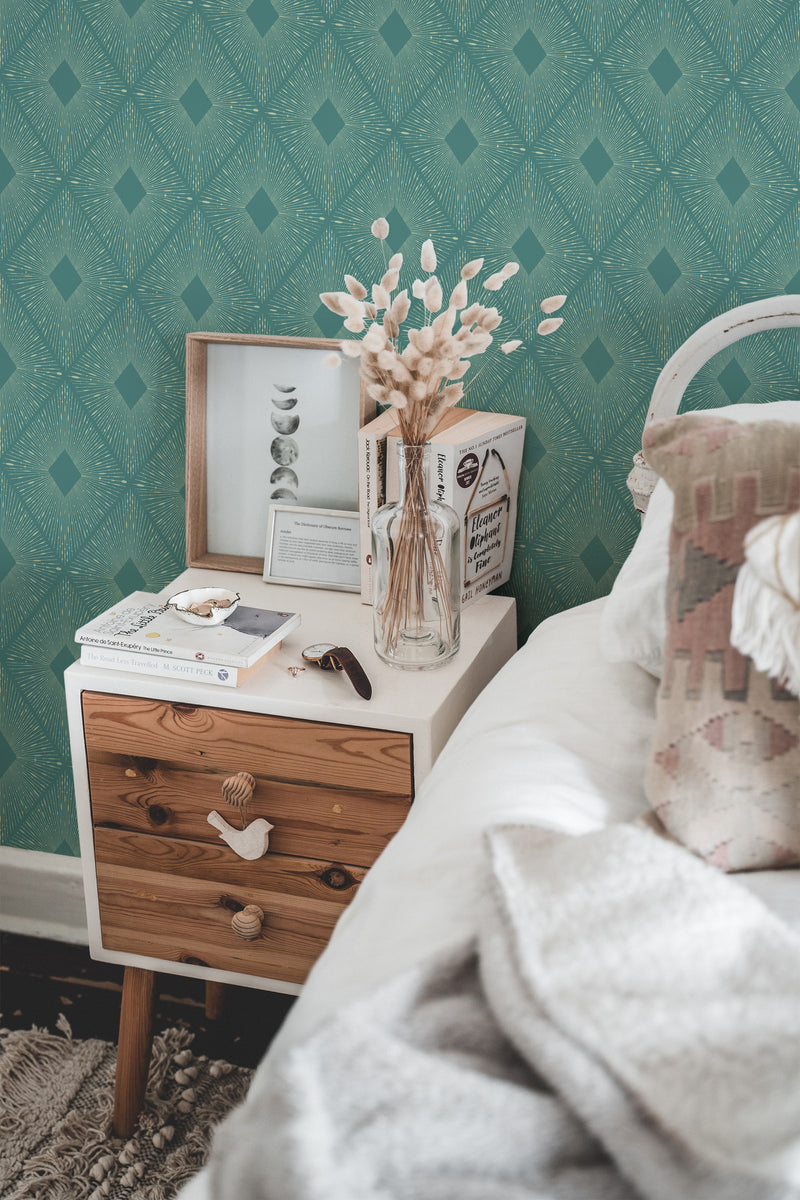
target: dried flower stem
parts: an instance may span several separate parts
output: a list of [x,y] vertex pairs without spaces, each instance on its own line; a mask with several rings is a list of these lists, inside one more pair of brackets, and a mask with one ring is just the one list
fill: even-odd
[[[363,336],[341,343],[346,356],[360,358],[362,379],[372,400],[395,409],[404,445],[410,452],[406,475],[406,499],[392,553],[388,589],[384,600],[383,619],[390,647],[414,612],[422,613],[426,591],[433,588],[440,601],[440,616],[452,627],[454,615],[448,611],[450,595],[446,573],[428,509],[422,452],[415,454],[436,432],[450,408],[457,405],[480,372],[476,372],[468,385],[463,381],[474,357],[488,350],[501,319],[498,309],[479,302],[468,303],[468,281],[476,279],[485,262],[481,257],[463,265],[459,280],[446,302],[437,273],[437,256],[431,239],[424,241],[419,259],[422,277],[415,279],[410,292],[397,292],[403,259],[400,253],[385,261],[389,224],[382,216],[372,223],[372,233],[381,243],[383,274],[370,290],[349,274],[344,277],[347,291],[321,294],[322,300],[330,310],[344,317],[347,330]],[[539,324],[539,334],[551,334],[562,322],[551,315],[567,300],[562,295],[550,297],[540,305],[547,318]],[[484,280],[483,289],[494,294],[520,269],[511,261]],[[402,328],[410,309],[411,296],[423,304],[420,326],[406,331]],[[507,340],[501,348],[505,356],[519,348],[520,340]]]
[[406,442],[404,437],[406,476],[404,503],[396,536],[392,540],[392,549],[387,586],[379,612],[386,647],[395,648],[404,629],[421,629],[428,590],[440,598],[438,608],[444,640],[452,639],[454,614],[449,603],[450,583],[436,536],[428,501],[424,463],[425,445]]

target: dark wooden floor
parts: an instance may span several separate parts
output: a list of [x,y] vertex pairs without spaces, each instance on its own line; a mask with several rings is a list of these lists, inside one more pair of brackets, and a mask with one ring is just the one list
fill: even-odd
[[[92,961],[85,947],[0,932],[0,1025],[9,1029],[28,1028],[34,1025],[53,1030],[60,1012],[65,1015],[76,1038],[98,1037],[110,1041],[117,1041],[123,967]],[[216,1022],[205,1019],[203,981],[164,974],[158,974],[158,998],[154,1028],[157,1032],[169,1027],[187,1028],[195,1034],[192,1051],[253,1069],[260,1060],[293,1001],[292,997],[241,987],[228,987],[222,1016]]]

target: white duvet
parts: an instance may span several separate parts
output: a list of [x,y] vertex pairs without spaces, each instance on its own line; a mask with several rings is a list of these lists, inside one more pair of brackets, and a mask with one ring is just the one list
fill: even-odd
[[[561,613],[544,622],[483,692],[460,723],[416,797],[405,824],[370,871],[356,898],[346,911],[254,1079],[254,1089],[269,1070],[272,1058],[349,1002],[444,948],[457,944],[476,932],[482,877],[482,835],[491,825],[527,823],[570,834],[587,833],[613,823],[633,820],[647,809],[641,782],[652,729],[657,681],[635,664],[605,662],[598,648],[598,626],[603,599]],[[744,874],[736,878],[800,930],[800,872],[787,871]],[[209,1195],[203,1173],[182,1192],[180,1200],[198,1200]]]

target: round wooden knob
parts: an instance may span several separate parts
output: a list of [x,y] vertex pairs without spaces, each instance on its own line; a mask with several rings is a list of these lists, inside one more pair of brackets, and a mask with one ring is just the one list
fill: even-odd
[[247,905],[244,909],[236,913],[231,920],[231,927],[238,936],[246,940],[253,940],[260,936],[263,921],[265,915],[262,909],[256,905]]
[[220,786],[223,799],[229,804],[235,807],[245,807],[253,797],[256,781],[252,774],[243,771],[225,779]]

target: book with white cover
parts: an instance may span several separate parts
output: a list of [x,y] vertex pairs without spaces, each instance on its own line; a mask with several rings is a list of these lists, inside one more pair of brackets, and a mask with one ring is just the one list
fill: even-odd
[[261,665],[261,660],[247,668],[225,666],[207,661],[191,660],[83,644],[81,648],[80,662],[86,665],[107,669],[159,676],[230,687],[240,687]]
[[[389,408],[358,430],[358,440],[360,541],[361,567],[361,603],[372,604],[371,567],[372,563],[371,522],[375,513],[389,498],[387,494],[387,474],[391,473],[397,481],[397,459],[396,442],[391,451],[393,462],[387,463],[387,437],[391,434],[398,435],[397,410]],[[442,419],[442,430],[472,415],[474,410],[457,408],[452,408],[445,413]]]
[[79,643],[177,659],[204,661],[227,667],[250,667],[300,624],[300,614],[255,608],[241,605],[221,624],[206,628],[187,624],[155,595],[144,592],[135,592],[77,630],[74,640]]
[[357,431],[358,472],[360,561],[362,603],[371,603],[371,568],[372,562],[371,539],[371,522],[375,512],[385,503],[385,458],[386,436],[396,425],[396,412],[392,409],[387,409]]
[[[471,411],[465,415],[465,419],[438,432],[431,439],[431,495],[451,506],[458,515],[462,529],[461,549],[463,576],[462,607],[494,589],[510,578],[513,555],[519,483],[526,425],[526,418],[495,413]],[[387,436],[386,498],[389,503],[399,497],[399,483],[395,446],[400,434],[393,432]]]

